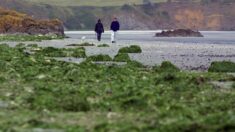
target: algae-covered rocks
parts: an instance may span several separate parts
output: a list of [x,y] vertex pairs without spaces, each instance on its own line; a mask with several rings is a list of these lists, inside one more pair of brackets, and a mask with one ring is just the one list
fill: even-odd
[[[204,131],[224,131],[229,129],[224,126],[229,126],[234,123],[234,98],[235,94],[234,84],[227,89],[223,88],[215,89],[211,82],[217,82],[222,80],[225,82],[230,82],[234,81],[235,77],[226,73],[206,72],[195,72],[181,71],[170,62],[164,62],[159,66],[153,68],[144,66],[140,63],[136,61],[132,61],[127,58],[128,53],[119,53],[120,60],[129,60],[121,66],[115,65],[99,65],[91,61],[112,61],[112,58],[106,55],[99,55],[87,58],[88,60],[78,64],[64,61],[58,61],[49,56],[73,55],[74,49],[40,48],[35,54],[25,55],[21,49],[26,46],[20,43],[17,47],[10,47],[6,45],[0,45],[0,130],[6,131],[11,130],[14,125],[14,131],[32,131],[36,128],[43,128],[38,130],[46,131],[57,130],[72,132],[80,131],[134,131],[191,131],[195,130]],[[28,48],[39,48],[35,44]],[[78,50],[84,52],[84,48],[80,47]],[[195,121],[199,124],[194,126]]]
[[112,61],[112,58],[110,56],[106,55],[99,54],[101,55],[97,55],[89,56],[87,59],[87,60],[92,61]]
[[178,29],[174,30],[163,31],[160,33],[156,33],[155,36],[158,37],[203,37],[203,36],[199,31],[195,31],[188,29]]
[[166,61],[162,62],[163,63],[159,66],[155,66],[153,69],[158,72],[178,72],[181,70],[179,68],[170,62],[169,61]]
[[140,47],[141,46],[136,45],[132,45],[128,47],[123,47],[119,49],[119,53],[141,53],[142,51]]
[[96,47],[111,47],[107,44],[101,44]]
[[126,53],[118,53],[114,58],[113,60],[119,62],[127,62],[131,60],[128,54]]
[[0,41],[8,41],[6,42],[11,41],[18,42],[33,41],[39,41],[37,42],[44,40],[52,40],[57,39],[61,39],[65,38],[63,36],[55,35],[35,35],[19,34],[3,34],[5,35],[0,35]]
[[41,54],[43,54],[48,57],[71,57],[84,58],[86,57],[85,48],[81,47],[75,48],[60,48],[62,49],[51,47],[48,47],[44,48],[36,53]]
[[78,46],[84,47],[89,46],[95,46],[95,44],[84,42],[86,43],[76,44],[70,44],[66,46],[75,46],[73,47]]
[[219,62],[212,62],[211,65],[208,70],[210,72],[235,72],[235,63],[230,61],[223,61]]

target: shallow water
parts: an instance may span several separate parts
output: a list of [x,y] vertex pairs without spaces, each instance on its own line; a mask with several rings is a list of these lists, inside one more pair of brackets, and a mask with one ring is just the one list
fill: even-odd
[[[164,37],[154,37],[155,33],[160,32],[162,31],[158,30],[155,30],[157,31],[120,31],[118,37],[118,38],[120,42],[124,41],[132,41],[151,42],[155,41],[153,42],[159,41],[170,42],[189,43],[202,44],[200,43],[215,44],[230,44],[235,45],[235,31],[201,31],[204,37],[170,37],[172,38]],[[96,36],[94,32],[92,31],[66,31],[66,35],[72,38],[76,39],[80,39],[85,36],[87,40],[88,39],[96,39]],[[103,34],[102,38],[104,42],[109,41],[110,41],[110,31],[108,31]]]

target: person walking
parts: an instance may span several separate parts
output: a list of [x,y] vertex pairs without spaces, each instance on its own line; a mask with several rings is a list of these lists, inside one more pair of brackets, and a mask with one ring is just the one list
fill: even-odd
[[112,22],[110,27],[111,31],[111,41],[112,43],[116,43],[117,35],[117,31],[119,31],[120,27],[120,25],[117,19],[118,18],[114,18]]
[[97,40],[100,41],[101,41],[102,32],[103,34],[104,32],[104,28],[102,23],[100,19],[99,19],[96,25],[95,26],[95,31],[97,35]]

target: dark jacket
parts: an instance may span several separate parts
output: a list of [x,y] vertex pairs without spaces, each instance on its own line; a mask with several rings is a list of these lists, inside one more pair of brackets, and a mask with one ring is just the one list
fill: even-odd
[[95,32],[98,33],[99,33],[99,34],[104,32],[103,24],[98,22],[95,27]]
[[117,31],[120,29],[120,25],[118,21],[113,21],[111,24],[111,25],[110,29],[116,32]]

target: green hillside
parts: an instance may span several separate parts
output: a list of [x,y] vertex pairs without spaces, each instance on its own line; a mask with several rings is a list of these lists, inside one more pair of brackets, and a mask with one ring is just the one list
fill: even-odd
[[47,4],[59,6],[101,6],[121,6],[125,4],[134,4],[139,5],[144,3],[145,1],[146,3],[149,2],[155,3],[160,2],[165,2],[168,0],[24,0],[27,1],[34,2],[36,3]]

